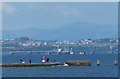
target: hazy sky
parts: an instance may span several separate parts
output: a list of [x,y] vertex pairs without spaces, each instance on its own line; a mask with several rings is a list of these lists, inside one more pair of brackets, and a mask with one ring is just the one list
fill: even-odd
[[6,2],[8,3],[3,3],[3,10],[2,8],[3,13],[2,17],[3,25],[3,29],[16,29],[14,30],[20,29],[31,28],[31,27],[43,29],[52,29],[65,26],[66,25],[82,22],[86,22],[98,24],[104,25],[108,24],[109,25],[115,25],[117,24],[118,12],[118,7],[117,2],[97,2],[73,2],[60,3],[52,2],[47,3],[39,2]]

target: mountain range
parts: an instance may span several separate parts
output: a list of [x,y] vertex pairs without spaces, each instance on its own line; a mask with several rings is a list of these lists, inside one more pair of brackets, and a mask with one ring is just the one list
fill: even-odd
[[76,23],[68,25],[67,25],[53,29],[47,29],[33,28],[35,27],[31,28],[28,28],[20,30],[7,30],[3,29],[2,32],[2,37],[5,38],[18,38],[24,36],[26,36],[33,39],[46,40],[73,40],[88,39],[92,39],[107,38],[117,38],[118,34],[118,26],[116,25],[108,25],[96,24],[84,22],[78,22],[80,23]]

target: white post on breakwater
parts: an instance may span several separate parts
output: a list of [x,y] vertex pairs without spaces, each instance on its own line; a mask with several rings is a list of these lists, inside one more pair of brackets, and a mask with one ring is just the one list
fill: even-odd
[[100,60],[98,59],[96,64],[97,64],[98,67],[100,64]]
[[118,61],[116,59],[114,62],[114,65],[118,65]]

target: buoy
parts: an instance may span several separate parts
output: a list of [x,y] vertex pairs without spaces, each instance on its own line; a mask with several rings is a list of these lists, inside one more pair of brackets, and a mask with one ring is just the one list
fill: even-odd
[[116,59],[114,62],[114,65],[118,65],[118,61]]
[[42,56],[42,61],[44,64],[45,60],[45,56]]
[[97,66],[101,65],[100,64],[100,60],[97,60]]

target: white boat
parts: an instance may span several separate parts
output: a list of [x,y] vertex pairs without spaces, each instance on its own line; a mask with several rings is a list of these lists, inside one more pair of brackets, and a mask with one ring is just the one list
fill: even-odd
[[79,52],[79,54],[85,54],[85,52]]
[[74,54],[74,52],[70,52],[70,54]]

